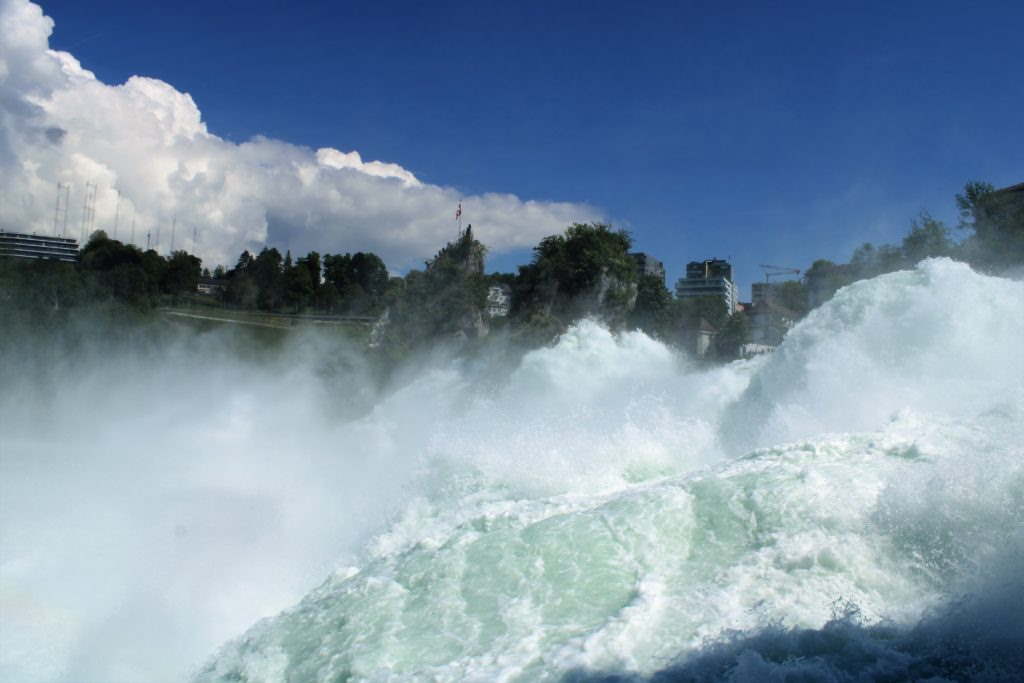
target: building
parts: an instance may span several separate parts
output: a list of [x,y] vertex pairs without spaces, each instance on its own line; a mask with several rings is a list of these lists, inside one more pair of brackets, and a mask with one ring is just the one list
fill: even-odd
[[77,262],[79,258],[78,244],[77,239],[11,232],[0,230],[0,256],[5,256],[17,258],[48,259],[70,262]]
[[682,348],[688,351],[698,358],[703,358],[707,356],[711,348],[718,330],[705,319],[701,317],[696,323],[680,329],[678,338]]
[[709,259],[702,261],[695,261],[687,264],[686,277],[676,281],[676,294],[677,298],[713,297],[720,298],[725,306],[728,315],[732,315],[736,310],[738,298],[737,288],[733,280],[732,267],[727,261],[720,259]]
[[658,278],[663,285],[665,281],[665,269],[662,262],[642,252],[635,252],[629,254],[636,264],[636,270],[638,279],[646,275],[652,275]]
[[[752,301],[751,307],[748,312],[750,343],[758,347],[773,348],[781,343],[786,334],[799,318],[799,314],[783,305],[787,298],[783,296],[783,288],[788,284],[794,284],[794,280],[781,282],[756,282],[751,285]],[[760,349],[757,353],[764,352]]]
[[222,293],[226,288],[226,281],[223,279],[208,277],[201,277],[198,281],[196,290],[200,294],[212,296],[216,296]]
[[511,309],[511,295],[512,291],[510,286],[506,284],[499,284],[489,287],[487,299],[486,312],[489,318],[502,317],[507,317]]
[[773,347],[779,345],[785,336],[795,323],[799,316],[794,312],[776,303],[767,301],[753,307],[752,311],[748,314],[749,322],[749,339],[751,343]]
[[1024,183],[1018,183],[1018,184],[995,190],[982,200],[982,203],[991,210],[1002,211],[1007,212],[1024,210]]
[[774,295],[780,284],[776,282],[756,282],[751,285],[751,303],[755,306],[765,304],[774,299]]
[[995,190],[981,198],[974,210],[975,230],[978,237],[988,254],[986,260],[997,266],[1016,266],[1024,261],[1024,182]]

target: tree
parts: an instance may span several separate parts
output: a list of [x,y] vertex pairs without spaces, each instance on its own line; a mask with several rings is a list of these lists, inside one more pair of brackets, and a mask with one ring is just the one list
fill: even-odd
[[713,327],[717,329],[722,327],[729,316],[722,297],[718,296],[689,296],[676,298],[673,315],[677,326],[694,329],[698,327],[701,320],[705,320]]
[[234,269],[237,272],[243,272],[249,269],[254,264],[254,258],[248,250],[246,250],[241,253]]
[[912,222],[911,231],[904,238],[902,242],[902,251],[904,259],[908,264],[914,264],[926,258],[949,255],[952,250],[952,244],[949,238],[949,231],[942,222],[933,218],[928,212],[924,211]]
[[350,313],[375,314],[382,309],[384,297],[388,287],[389,278],[385,264],[378,256],[372,253],[358,252],[354,254],[334,255],[326,254],[323,258],[323,272],[325,286],[331,288],[337,293],[337,297],[328,296],[336,301],[336,308]]
[[637,292],[635,261],[628,255],[632,242],[628,232],[611,230],[610,226],[598,223],[582,224],[572,224],[562,235],[547,236],[534,250],[534,258],[529,265],[520,267],[513,293],[513,311],[520,318],[554,315],[565,323],[586,315],[597,314],[612,322],[621,322],[633,306]]
[[986,200],[995,190],[994,186],[987,182],[975,181],[970,181],[965,184],[964,193],[958,193],[955,198],[960,216],[960,221],[958,225],[961,229],[970,229],[977,233],[984,233],[991,228],[991,217],[986,207]]
[[815,261],[809,269],[805,271],[804,278],[808,301],[808,309],[818,306],[831,298],[837,290],[857,279],[853,274],[853,264],[837,264],[825,259],[820,259]]
[[227,303],[236,305],[244,309],[251,309],[256,307],[259,299],[259,289],[253,276],[244,270],[233,271],[226,288],[224,298]]
[[388,284],[389,276],[384,262],[375,254],[371,253],[358,252],[352,256],[351,265],[352,280],[362,289],[365,294],[373,298],[377,298],[383,295]]
[[741,312],[737,312],[728,318],[716,336],[714,343],[715,353],[718,359],[726,361],[734,360],[740,357],[742,345],[749,341],[749,323],[745,314]]
[[872,277],[877,274],[878,262],[878,256],[875,246],[869,242],[865,242],[858,247],[852,255],[849,264],[851,270],[858,278],[867,278]]
[[176,251],[171,254],[161,280],[161,288],[165,293],[176,296],[196,290],[201,274],[201,260],[197,257],[191,255],[184,251]]
[[321,271],[320,255],[314,251],[300,258],[292,265],[290,252],[286,255],[283,270],[283,288],[285,303],[295,312],[300,312],[316,305],[319,298]]
[[673,301],[671,294],[665,285],[663,278],[652,274],[644,274],[639,279],[637,285],[637,295],[634,307],[629,316],[629,324],[642,330],[651,335],[664,338],[671,333],[670,316],[669,310]]
[[[456,242],[447,244],[429,263],[425,271],[414,270],[407,274],[402,285],[382,283],[389,291],[387,298],[389,322],[378,344],[382,352],[393,357],[424,346],[444,340],[476,338],[488,333],[488,328],[483,317],[487,296],[487,281],[482,272],[485,248],[466,230]],[[364,283],[373,288],[377,287],[372,281],[362,278]]]
[[545,237],[535,249],[534,263],[552,275],[559,284],[560,289],[569,296],[574,296],[593,289],[603,274],[630,281],[635,279],[635,265],[628,253],[633,243],[628,233],[623,230],[613,231],[605,224],[577,224],[569,227],[564,234]]
[[270,311],[277,310],[283,302],[283,258],[276,248],[264,248],[251,264],[251,270],[259,292],[257,303],[259,308]]
[[793,313],[799,318],[806,314],[808,307],[808,301],[806,288],[802,282],[793,280],[789,280],[777,284],[772,295],[774,303],[784,308]]
[[164,280],[167,270],[167,261],[154,252],[142,252],[136,247],[110,239],[104,231],[96,230],[81,251],[80,268],[98,285],[92,296],[109,296],[138,308],[146,308],[158,302],[159,296],[164,289]]
[[154,298],[158,296],[161,290],[161,285],[167,266],[167,261],[154,250],[150,249],[142,253],[141,258],[141,265],[146,274],[147,286],[151,288],[150,294]]
[[973,181],[966,184],[963,193],[955,196],[961,218],[959,227],[972,230],[974,234],[968,245],[967,253],[975,264],[1000,269],[1013,265],[1024,263],[1024,188],[1020,185],[996,191],[990,183]]

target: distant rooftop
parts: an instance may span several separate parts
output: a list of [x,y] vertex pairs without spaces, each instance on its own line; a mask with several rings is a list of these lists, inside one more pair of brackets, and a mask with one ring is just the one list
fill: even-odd
[[17,258],[50,259],[71,262],[77,261],[79,257],[77,240],[71,238],[12,232],[0,229],[0,256],[5,256]]
[[1024,182],[995,190],[993,194],[1011,193],[1015,193],[1024,192]]

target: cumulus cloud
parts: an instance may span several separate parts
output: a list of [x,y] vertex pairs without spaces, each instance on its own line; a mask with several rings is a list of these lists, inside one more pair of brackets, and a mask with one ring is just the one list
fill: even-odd
[[523,200],[512,194],[493,193],[464,197],[456,189],[424,183],[399,164],[364,160],[359,153],[330,148],[312,149],[258,136],[238,145],[209,132],[192,97],[157,79],[135,75],[119,86],[102,83],[71,54],[48,48],[54,22],[29,0],[0,0],[0,229],[46,233],[64,230],[64,209],[54,220],[58,183],[68,187],[67,234],[78,238],[82,232],[87,183],[97,186],[92,227],[111,231],[116,222],[119,238],[128,242],[134,225],[135,243],[145,246],[147,232],[162,252],[170,249],[172,226],[177,225],[175,247],[197,252],[207,264],[232,264],[240,251],[269,245],[299,253],[369,250],[379,253],[392,268],[402,269],[432,255],[452,235],[453,211],[459,201],[478,235],[495,253],[528,246],[574,222],[600,219],[600,211],[582,204]]

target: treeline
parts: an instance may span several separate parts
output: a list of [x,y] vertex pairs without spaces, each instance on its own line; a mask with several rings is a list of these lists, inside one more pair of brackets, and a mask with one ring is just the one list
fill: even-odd
[[121,303],[132,309],[144,311],[159,305],[174,303],[195,292],[201,273],[201,259],[182,251],[176,251],[165,258],[153,250],[144,250],[109,239],[104,231],[96,231],[81,250],[79,263],[45,260],[8,258],[0,259],[0,295],[7,310],[21,310],[42,316],[85,305],[107,302]]
[[[534,248],[532,260],[512,273],[484,274],[485,247],[474,238],[471,227],[435,255],[422,270],[414,269],[402,277],[390,277],[383,261],[373,253],[320,254],[314,251],[296,259],[268,247],[255,254],[244,251],[230,270],[218,266],[212,274],[202,269],[200,259],[181,250],[166,257],[112,240],[99,230],[82,249],[80,264],[3,259],[0,269],[0,295],[7,304],[32,309],[58,310],[88,302],[113,300],[138,310],[199,299],[195,293],[201,279],[208,277],[221,304],[237,308],[290,313],[315,312],[380,318],[371,336],[372,347],[394,359],[442,342],[480,340],[499,327],[521,347],[532,348],[549,342],[577,320],[587,316],[598,317],[614,329],[639,329],[668,343],[691,348],[697,335],[713,336],[707,358],[733,360],[750,338],[751,317],[765,311],[729,313],[720,297],[693,298],[673,295],[661,277],[644,273],[633,256],[631,235],[602,224],[572,224],[562,234],[546,237]],[[769,312],[788,326],[850,282],[911,266],[926,257],[951,256],[983,269],[996,271],[1024,263],[1024,202],[983,183],[971,182],[956,198],[964,240],[955,240],[951,229],[925,212],[914,221],[900,245],[860,245],[847,264],[816,260],[801,281],[775,283]],[[495,317],[488,310],[495,305],[508,307]]]
[[[415,270],[397,282],[386,301],[386,316],[377,327],[374,346],[392,357],[429,347],[441,341],[475,342],[500,329],[514,349],[533,348],[550,342],[583,317],[596,317],[613,329],[640,329],[673,345],[686,344],[686,331],[700,326],[702,319],[718,326],[719,333],[709,358],[735,358],[743,341],[745,320],[738,316],[729,317],[721,298],[675,298],[660,277],[643,273],[631,251],[633,244],[630,234],[601,223],[571,225],[562,234],[546,237],[534,248],[531,262],[519,267],[516,273],[483,274],[485,247],[472,237],[471,228],[439,252],[423,271]],[[509,315],[496,317],[487,316],[488,296],[497,290],[508,297]]]
[[999,192],[989,183],[968,182],[955,200],[961,218],[953,230],[926,212],[914,219],[900,244],[876,246],[867,242],[856,249],[848,263],[838,264],[823,260],[815,261],[802,279],[772,284],[769,304],[759,310],[744,310],[729,314],[720,297],[674,297],[661,278],[639,272],[629,256],[632,245],[629,234],[599,225],[573,225],[562,235],[547,237],[535,248],[533,261],[508,278],[513,290],[513,315],[511,321],[514,333],[539,344],[551,339],[571,322],[586,315],[596,315],[613,327],[639,329],[668,343],[693,350],[695,336],[705,332],[713,337],[706,358],[729,361],[740,356],[742,347],[750,341],[753,316],[761,315],[774,321],[770,324],[789,327],[848,283],[915,266],[921,259],[944,256],[967,262],[980,271],[998,273],[1024,264],[1024,193],[1019,186]]
[[283,256],[275,248],[265,248],[255,257],[247,250],[241,254],[234,268],[228,271],[218,267],[213,276],[223,284],[222,302],[236,307],[277,312],[298,313],[312,311],[326,313],[367,316],[377,315],[382,311],[391,281],[384,262],[376,254],[360,252],[342,255],[320,254],[314,251],[293,261],[290,251]]
[[[836,263],[826,260],[816,260],[805,274],[806,302],[802,312],[827,300],[840,288],[856,281],[912,267],[924,258],[945,256],[968,263],[978,271],[998,273],[1012,267],[1024,265],[1024,192],[999,192],[989,183],[972,181],[966,184],[963,192],[956,195],[955,200],[960,218],[954,230],[925,211],[912,222],[909,231],[899,245],[864,243],[855,250],[848,263]],[[953,238],[956,231],[964,236],[959,242]]]

